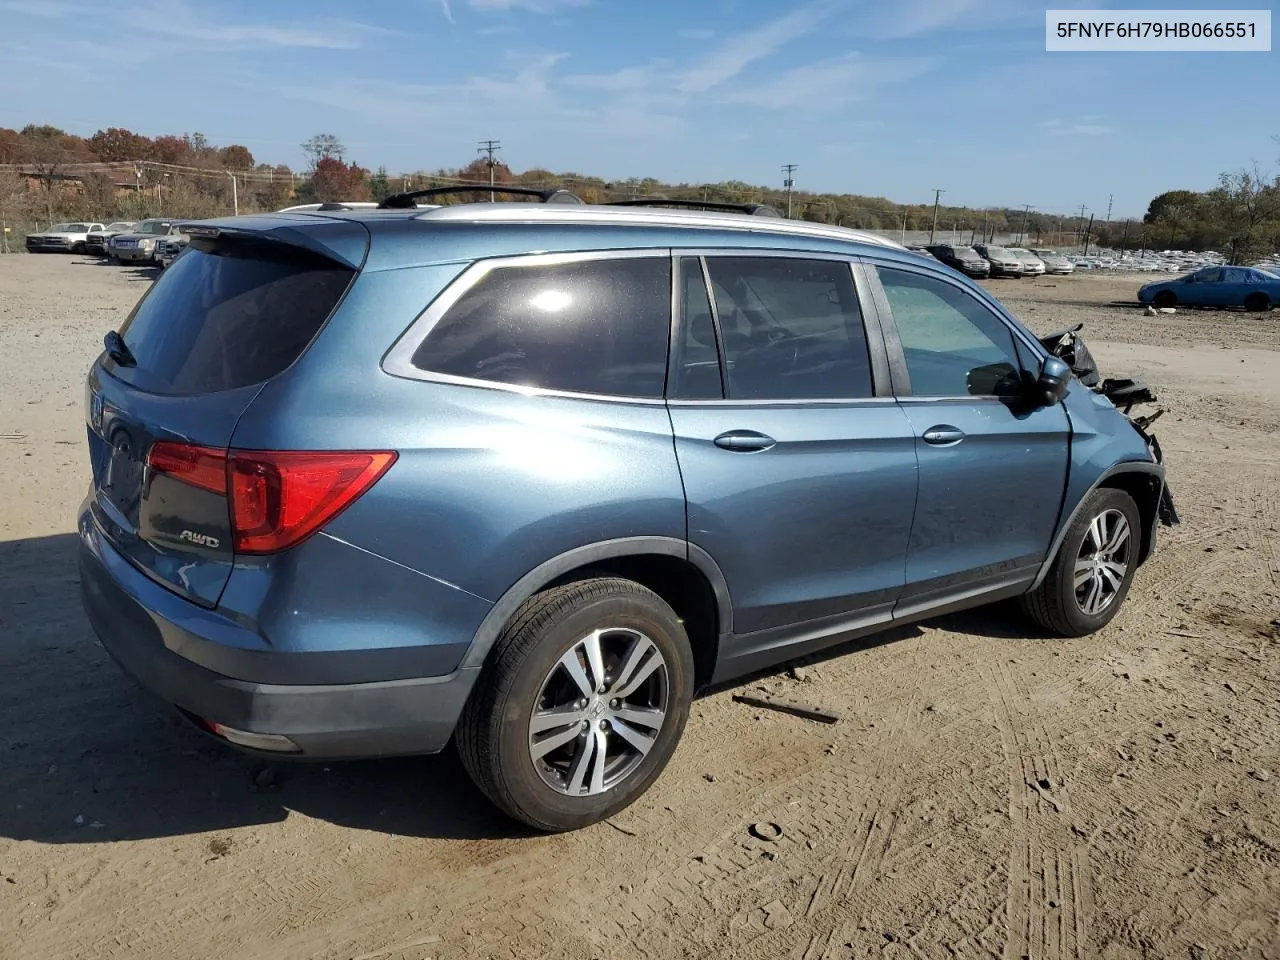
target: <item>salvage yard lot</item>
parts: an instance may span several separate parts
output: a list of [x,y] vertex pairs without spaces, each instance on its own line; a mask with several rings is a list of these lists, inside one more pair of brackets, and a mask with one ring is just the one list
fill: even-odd
[[[0,958],[158,958],[689,957],[1011,957],[1015,958],[1280,957],[1280,376],[1280,315],[1195,311],[1149,317],[1131,306],[1139,278],[1080,275],[987,284],[1039,333],[1079,321],[1105,375],[1143,375],[1168,411],[1156,426],[1183,524],[1162,537],[1118,618],[1095,638],[1042,640],[1012,613],[987,609],[896,631],[701,698],[671,766],[650,792],[613,821],[565,837],[522,836],[475,793],[453,757],[266,769],[205,739],[133,687],[93,641],[79,606],[73,521],[88,478],[82,419],[84,371],[150,280],[150,272],[65,257],[0,257],[0,871]],[[832,727],[733,703],[732,692],[759,688],[841,712]],[[771,843],[748,832],[755,821],[778,822],[784,835]]]

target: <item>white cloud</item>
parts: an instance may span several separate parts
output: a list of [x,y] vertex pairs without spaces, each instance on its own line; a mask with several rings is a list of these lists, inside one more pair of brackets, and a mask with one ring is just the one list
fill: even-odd
[[1099,122],[1106,119],[1104,115],[1085,115],[1073,121],[1054,119],[1039,122],[1038,127],[1051,136],[1104,136],[1112,133],[1112,127],[1108,124]]
[[1043,23],[1043,8],[1035,7],[1022,0],[894,0],[890,2],[874,1],[863,8],[851,26],[856,34],[883,39],[902,39],[956,30],[988,30],[995,27],[1023,26],[1038,18]]
[[735,90],[725,95],[726,101],[771,109],[788,109],[812,105],[825,110],[836,104],[865,98],[881,86],[906,81],[923,74],[931,67],[931,61],[926,58],[883,58],[869,57],[854,52],[795,68],[765,82]]
[[450,5],[449,0],[440,0],[441,11],[445,19],[451,24],[456,24]]
[[588,6],[593,0],[468,0],[469,5],[474,9],[482,11],[508,11],[514,9],[522,9],[537,13],[548,14],[568,8]]
[[809,4],[751,30],[730,37],[708,56],[682,76],[677,87],[684,93],[702,93],[734,78],[752,63],[769,57],[782,47],[808,34],[835,10],[828,1]]

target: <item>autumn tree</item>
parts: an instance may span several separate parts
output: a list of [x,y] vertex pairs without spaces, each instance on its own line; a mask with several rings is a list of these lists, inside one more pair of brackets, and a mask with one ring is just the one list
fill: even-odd
[[191,146],[187,138],[183,136],[165,135],[154,138],[152,145],[153,157],[158,162],[173,165],[180,165],[188,161],[191,150]]
[[230,170],[250,170],[254,165],[254,159],[252,153],[244,146],[237,144],[233,144],[223,148],[219,152],[219,160],[224,167]]
[[152,139],[123,128],[111,127],[97,132],[86,141],[94,153],[100,160],[107,162],[117,162],[150,159],[153,149]]
[[366,201],[371,199],[367,182],[368,172],[354,163],[348,164],[335,157],[325,156],[317,161],[311,177],[299,190],[299,199],[303,202]]
[[346,148],[334,134],[322,133],[312,136],[300,146],[309,160],[312,170],[318,169],[320,161],[328,159],[342,161],[346,153]]

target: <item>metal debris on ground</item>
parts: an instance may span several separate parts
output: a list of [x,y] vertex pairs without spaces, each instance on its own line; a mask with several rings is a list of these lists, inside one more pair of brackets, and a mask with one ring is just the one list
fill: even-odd
[[736,702],[786,713],[828,724],[834,724],[842,718],[838,713],[819,707],[788,700],[776,699],[768,699],[745,694],[736,694],[731,698]]

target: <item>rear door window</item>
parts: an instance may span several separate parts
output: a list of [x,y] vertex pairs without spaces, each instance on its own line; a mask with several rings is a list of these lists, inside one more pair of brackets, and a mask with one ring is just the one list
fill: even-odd
[[150,393],[193,394],[224,391],[259,383],[278,375],[301,355],[340,300],[356,272],[329,259],[283,244],[263,242],[222,242],[193,241],[188,251],[163,273],[121,328],[121,336],[136,360],[136,367],[109,364],[112,375]]
[[732,399],[859,399],[873,396],[868,345],[849,263],[788,257],[711,257],[707,258],[727,375],[727,396]]
[[411,363],[422,371],[462,378],[566,392],[620,397],[661,398],[665,387],[671,307],[670,260],[666,255],[575,260],[556,264],[504,265],[488,271],[447,309],[414,352]]

